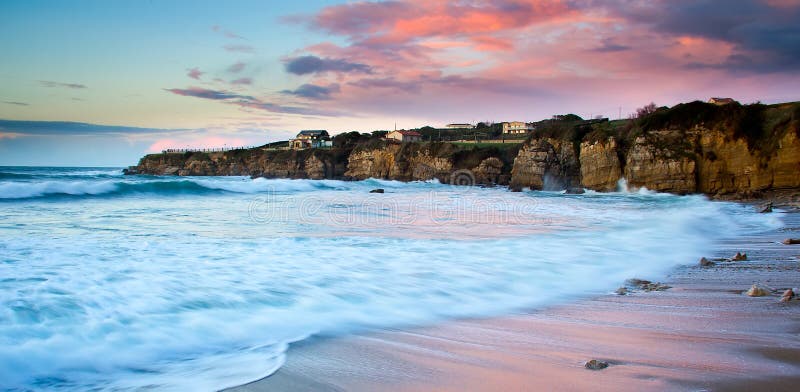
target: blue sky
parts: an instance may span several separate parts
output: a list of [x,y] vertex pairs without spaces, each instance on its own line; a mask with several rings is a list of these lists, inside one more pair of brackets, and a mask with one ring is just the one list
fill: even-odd
[[[542,119],[558,113],[616,116],[620,110],[626,114],[651,101],[666,105],[714,96],[731,96],[743,102],[797,101],[800,36],[800,0],[706,0],[691,2],[613,0],[580,4],[571,1],[521,0],[484,1],[404,0],[385,2],[304,1],[292,2],[234,1],[6,1],[0,2],[0,127],[0,165],[131,165],[143,154],[170,147],[205,147],[258,144],[287,138],[301,129],[370,130],[464,122]],[[63,122],[91,124],[81,128]]]

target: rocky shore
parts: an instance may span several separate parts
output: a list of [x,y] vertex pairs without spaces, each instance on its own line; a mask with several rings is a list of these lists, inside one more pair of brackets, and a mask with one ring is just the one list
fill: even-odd
[[512,190],[531,189],[559,190],[581,188],[599,191],[614,191],[622,178],[631,187],[678,194],[701,193],[724,199],[760,199],[777,192],[790,203],[800,201],[800,103],[769,105],[717,105],[694,102],[661,109],[637,120],[585,124],[585,122],[555,123],[534,132],[524,143],[514,145],[478,146],[437,142],[399,144],[377,140],[333,149],[275,150],[265,148],[211,153],[167,153],[147,155],[127,171],[131,174],[202,176],[241,175],[257,177],[360,180],[369,177],[405,181],[438,179],[443,182],[464,185],[508,185]]

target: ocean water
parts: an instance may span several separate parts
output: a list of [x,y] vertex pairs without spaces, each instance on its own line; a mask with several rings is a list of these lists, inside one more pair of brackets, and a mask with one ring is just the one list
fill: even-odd
[[[240,177],[190,177],[122,176],[119,169],[0,167],[0,390],[215,390],[255,380],[276,371],[291,352],[290,344],[317,334],[333,335],[371,328],[426,325],[454,318],[508,314],[609,292],[631,277],[658,279],[680,264],[694,264],[715,241],[780,227],[779,214],[758,214],[746,206],[708,201],[702,196],[673,196],[641,190],[604,194],[567,195],[556,192],[509,192],[501,188],[458,187],[434,182],[269,180]],[[373,188],[385,188],[386,194],[368,193]]]

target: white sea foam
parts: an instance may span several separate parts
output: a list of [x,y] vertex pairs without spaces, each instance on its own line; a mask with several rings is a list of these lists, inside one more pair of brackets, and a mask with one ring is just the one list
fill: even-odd
[[[695,262],[717,238],[779,227],[779,214],[758,214],[740,205],[711,202],[700,196],[681,197],[648,193],[567,195],[543,192],[512,193],[504,190],[452,187],[433,182],[405,183],[377,180],[355,182],[229,178],[155,178],[158,189],[217,189],[221,193],[173,193],[171,197],[82,198],[41,203],[31,198],[0,204],[0,274],[0,389],[108,389],[213,390],[261,378],[281,366],[289,343],[320,332],[334,334],[368,327],[425,324],[456,317],[497,315],[520,309],[534,308],[611,290],[630,277],[657,279],[677,265]],[[100,191],[120,183],[100,180],[82,189]],[[388,190],[383,196],[367,193],[378,186]]]

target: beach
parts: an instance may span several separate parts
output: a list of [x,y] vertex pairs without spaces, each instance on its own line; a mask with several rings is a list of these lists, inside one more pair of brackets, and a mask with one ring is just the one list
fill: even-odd
[[[313,338],[290,346],[285,364],[271,376],[227,391],[242,392],[285,390],[300,391],[339,390],[355,391],[378,390],[420,391],[503,390],[548,390],[681,391],[794,390],[800,381],[800,301],[779,302],[784,289],[800,286],[800,245],[783,245],[781,240],[800,237],[800,213],[782,213],[784,228],[734,240],[718,241],[706,258],[729,258],[737,252],[747,253],[747,261],[721,262],[708,268],[695,264],[676,268],[664,282],[670,290],[649,292],[633,290],[626,295],[609,294],[587,298],[577,298],[567,303],[503,317],[463,319],[425,328],[377,329],[355,335]],[[766,297],[749,297],[745,293],[754,282],[776,290]],[[610,366],[602,370],[587,370],[583,364],[592,359],[604,360]]]

